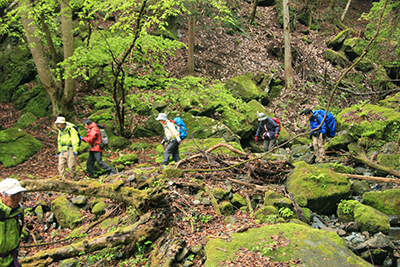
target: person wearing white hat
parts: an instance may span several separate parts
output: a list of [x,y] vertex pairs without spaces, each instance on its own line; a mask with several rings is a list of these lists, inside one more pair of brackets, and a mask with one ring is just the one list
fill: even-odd
[[58,137],[57,141],[58,141],[57,153],[59,160],[59,172],[62,177],[66,179],[66,166],[67,164],[70,172],[71,179],[76,180],[76,157],[78,152],[80,141],[80,137],[78,133],[73,124],[66,122],[65,117],[60,116],[56,119],[55,123],[59,129],[58,133]]
[[20,237],[22,232],[24,211],[22,206],[20,203],[22,200],[22,194],[25,190],[16,179],[10,178],[6,178],[0,182],[0,228],[2,232],[0,236],[0,267],[20,267],[17,256],[20,242]]
[[180,135],[177,130],[174,124],[169,120],[168,119],[166,114],[164,113],[159,113],[158,117],[155,119],[160,122],[164,128],[164,133],[165,135],[163,140],[161,143],[163,146],[166,142],[167,143],[167,147],[165,148],[164,155],[162,163],[163,167],[169,164],[169,157],[172,156],[173,161],[177,162],[180,161],[179,149],[179,145],[181,141]]
[[273,119],[268,117],[265,113],[259,113],[257,116],[260,122],[255,135],[255,142],[257,142],[260,135],[263,140],[263,148],[264,152],[270,151],[275,145],[278,138],[279,132],[279,126]]

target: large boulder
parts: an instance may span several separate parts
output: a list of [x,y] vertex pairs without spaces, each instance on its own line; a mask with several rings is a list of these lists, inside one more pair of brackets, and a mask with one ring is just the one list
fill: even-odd
[[[253,99],[263,99],[268,98],[268,95],[264,92],[255,84],[253,80],[252,81],[253,75],[250,73],[243,75],[234,77],[228,80],[225,85],[225,88],[230,91],[235,98],[239,98],[247,102]],[[263,102],[263,100],[260,101]]]
[[318,266],[331,267],[366,267],[371,265],[350,251],[342,239],[336,233],[314,229],[305,225],[293,223],[285,223],[281,224],[268,225],[258,228],[254,228],[242,233],[237,233],[231,234],[229,239],[216,238],[209,240],[205,248],[207,259],[205,263],[205,267],[217,267],[222,266],[224,261],[233,261],[238,258],[241,252],[252,251],[257,251],[272,261],[289,262],[293,259],[301,260],[302,266],[314,267]]
[[390,228],[389,217],[385,214],[374,208],[370,206],[361,204],[361,203],[355,200],[346,200],[339,203],[337,210],[338,219],[343,222],[352,222],[354,221],[361,231],[367,231],[373,234],[381,232],[387,234],[389,233]]
[[54,199],[51,204],[51,208],[58,223],[62,228],[73,229],[79,225],[81,223],[83,215],[79,212],[79,208],[78,208],[72,204],[69,200],[64,197],[59,197],[55,199]]
[[6,130],[0,131],[0,163],[5,167],[12,167],[17,165],[27,160],[37,152],[43,147],[41,143],[36,139],[32,136],[18,128],[14,127]]
[[390,189],[383,191],[372,191],[364,193],[363,198],[363,203],[372,207],[388,215],[392,215],[400,217],[400,189]]
[[348,61],[345,56],[340,53],[341,52],[336,52],[330,49],[328,49],[324,51],[322,55],[323,55],[324,59],[330,62],[334,66],[338,65],[343,68],[347,66],[348,62]]
[[328,47],[334,49],[332,50],[338,51],[340,50],[343,44],[343,43],[346,39],[347,38],[352,36],[355,32],[355,31],[349,28],[347,28],[339,33],[330,40],[329,39],[326,43]]
[[370,139],[390,141],[397,140],[398,134],[398,123],[400,120],[400,113],[396,112],[392,109],[370,104],[366,104],[362,106],[358,105],[353,105],[352,107],[342,110],[336,117],[337,125],[342,129],[346,130],[357,137],[363,136],[364,139],[368,138]]
[[346,39],[343,44],[345,54],[346,54],[348,58],[352,61],[358,57],[360,57],[362,53],[364,48],[368,43],[368,41],[360,38],[349,38],[351,39]]
[[307,164],[303,161],[294,163],[295,168],[286,180],[287,189],[294,194],[296,200],[301,207],[306,207],[319,214],[332,214],[336,212],[337,206],[341,199],[345,199],[351,195],[351,185],[346,176],[337,173],[329,169],[328,165],[322,165],[316,166]]

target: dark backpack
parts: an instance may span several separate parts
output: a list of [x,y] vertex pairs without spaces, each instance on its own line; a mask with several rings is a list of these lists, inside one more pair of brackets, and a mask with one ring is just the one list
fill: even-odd
[[187,136],[187,129],[184,122],[183,121],[180,117],[177,117],[170,121],[174,123],[178,126],[177,128],[178,132],[180,135],[181,140],[184,140]]
[[99,130],[101,135],[100,138],[101,142],[99,144],[101,150],[102,150],[108,145],[109,141],[108,135],[107,134],[104,128],[104,126],[102,126],[96,123],[97,126]]
[[275,121],[275,122],[279,127],[279,131],[281,131],[281,123],[279,119],[277,118],[273,118],[271,119]]

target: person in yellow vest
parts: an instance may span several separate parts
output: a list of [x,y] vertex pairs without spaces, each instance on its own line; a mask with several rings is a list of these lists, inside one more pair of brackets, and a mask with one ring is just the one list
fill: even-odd
[[6,178],[0,182],[0,227],[1,231],[0,238],[0,267],[20,267],[17,256],[19,248],[21,234],[22,232],[24,212],[22,205],[20,203],[22,200],[22,195],[25,190],[16,179],[10,178]]
[[76,157],[78,152],[80,140],[78,133],[75,129],[73,124],[66,122],[65,118],[60,116],[56,119],[55,123],[59,129],[57,142],[58,142],[57,154],[59,159],[59,172],[62,177],[66,179],[66,166],[67,164],[70,172],[71,179],[76,180]]

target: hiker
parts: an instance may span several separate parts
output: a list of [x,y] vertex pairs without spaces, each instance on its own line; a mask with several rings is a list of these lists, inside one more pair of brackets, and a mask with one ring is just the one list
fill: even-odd
[[59,172],[63,179],[67,177],[65,176],[66,170],[65,166],[67,163],[70,173],[71,179],[76,180],[76,158],[80,142],[80,137],[78,133],[73,124],[66,122],[66,118],[61,116],[56,119],[55,123],[59,129],[58,138],[58,144],[57,153],[59,160]]
[[23,191],[26,191],[15,178],[6,178],[0,182],[0,227],[1,231],[0,240],[0,266],[9,267],[20,267],[17,256],[19,248],[21,234],[22,232],[24,212],[23,208],[21,204]]
[[316,163],[320,163],[325,161],[325,148],[324,148],[326,137],[334,137],[336,132],[335,121],[333,116],[329,111],[325,120],[322,124],[319,130],[313,131],[315,129],[320,125],[325,115],[325,110],[317,110],[313,111],[310,109],[306,109],[299,114],[301,115],[305,115],[309,118],[311,130],[310,137],[313,141],[313,147],[316,154],[317,160],[316,158]]
[[88,132],[87,137],[82,137],[82,141],[89,143],[91,145],[91,149],[89,151],[89,156],[86,165],[89,178],[94,178],[93,170],[95,161],[98,165],[98,166],[104,170],[108,172],[109,176],[110,175],[118,174],[116,170],[105,163],[102,159],[102,153],[103,151],[100,146],[101,140],[101,134],[99,129],[96,123],[89,120],[85,120],[82,122],[85,128]]
[[160,122],[164,128],[164,134],[165,134],[164,138],[161,143],[163,146],[166,142],[167,143],[167,147],[165,149],[162,164],[164,167],[169,164],[169,158],[172,154],[172,159],[176,162],[180,161],[179,150],[179,145],[181,141],[180,135],[177,130],[173,122],[169,121],[165,113],[159,113],[158,117],[155,119]]
[[274,147],[277,142],[277,141],[279,134],[279,126],[273,119],[268,117],[267,115],[263,113],[259,113],[258,116],[258,121],[260,121],[260,123],[257,129],[255,136],[255,142],[257,142],[260,135],[264,141],[263,142],[263,148],[264,152],[266,152],[270,150]]

